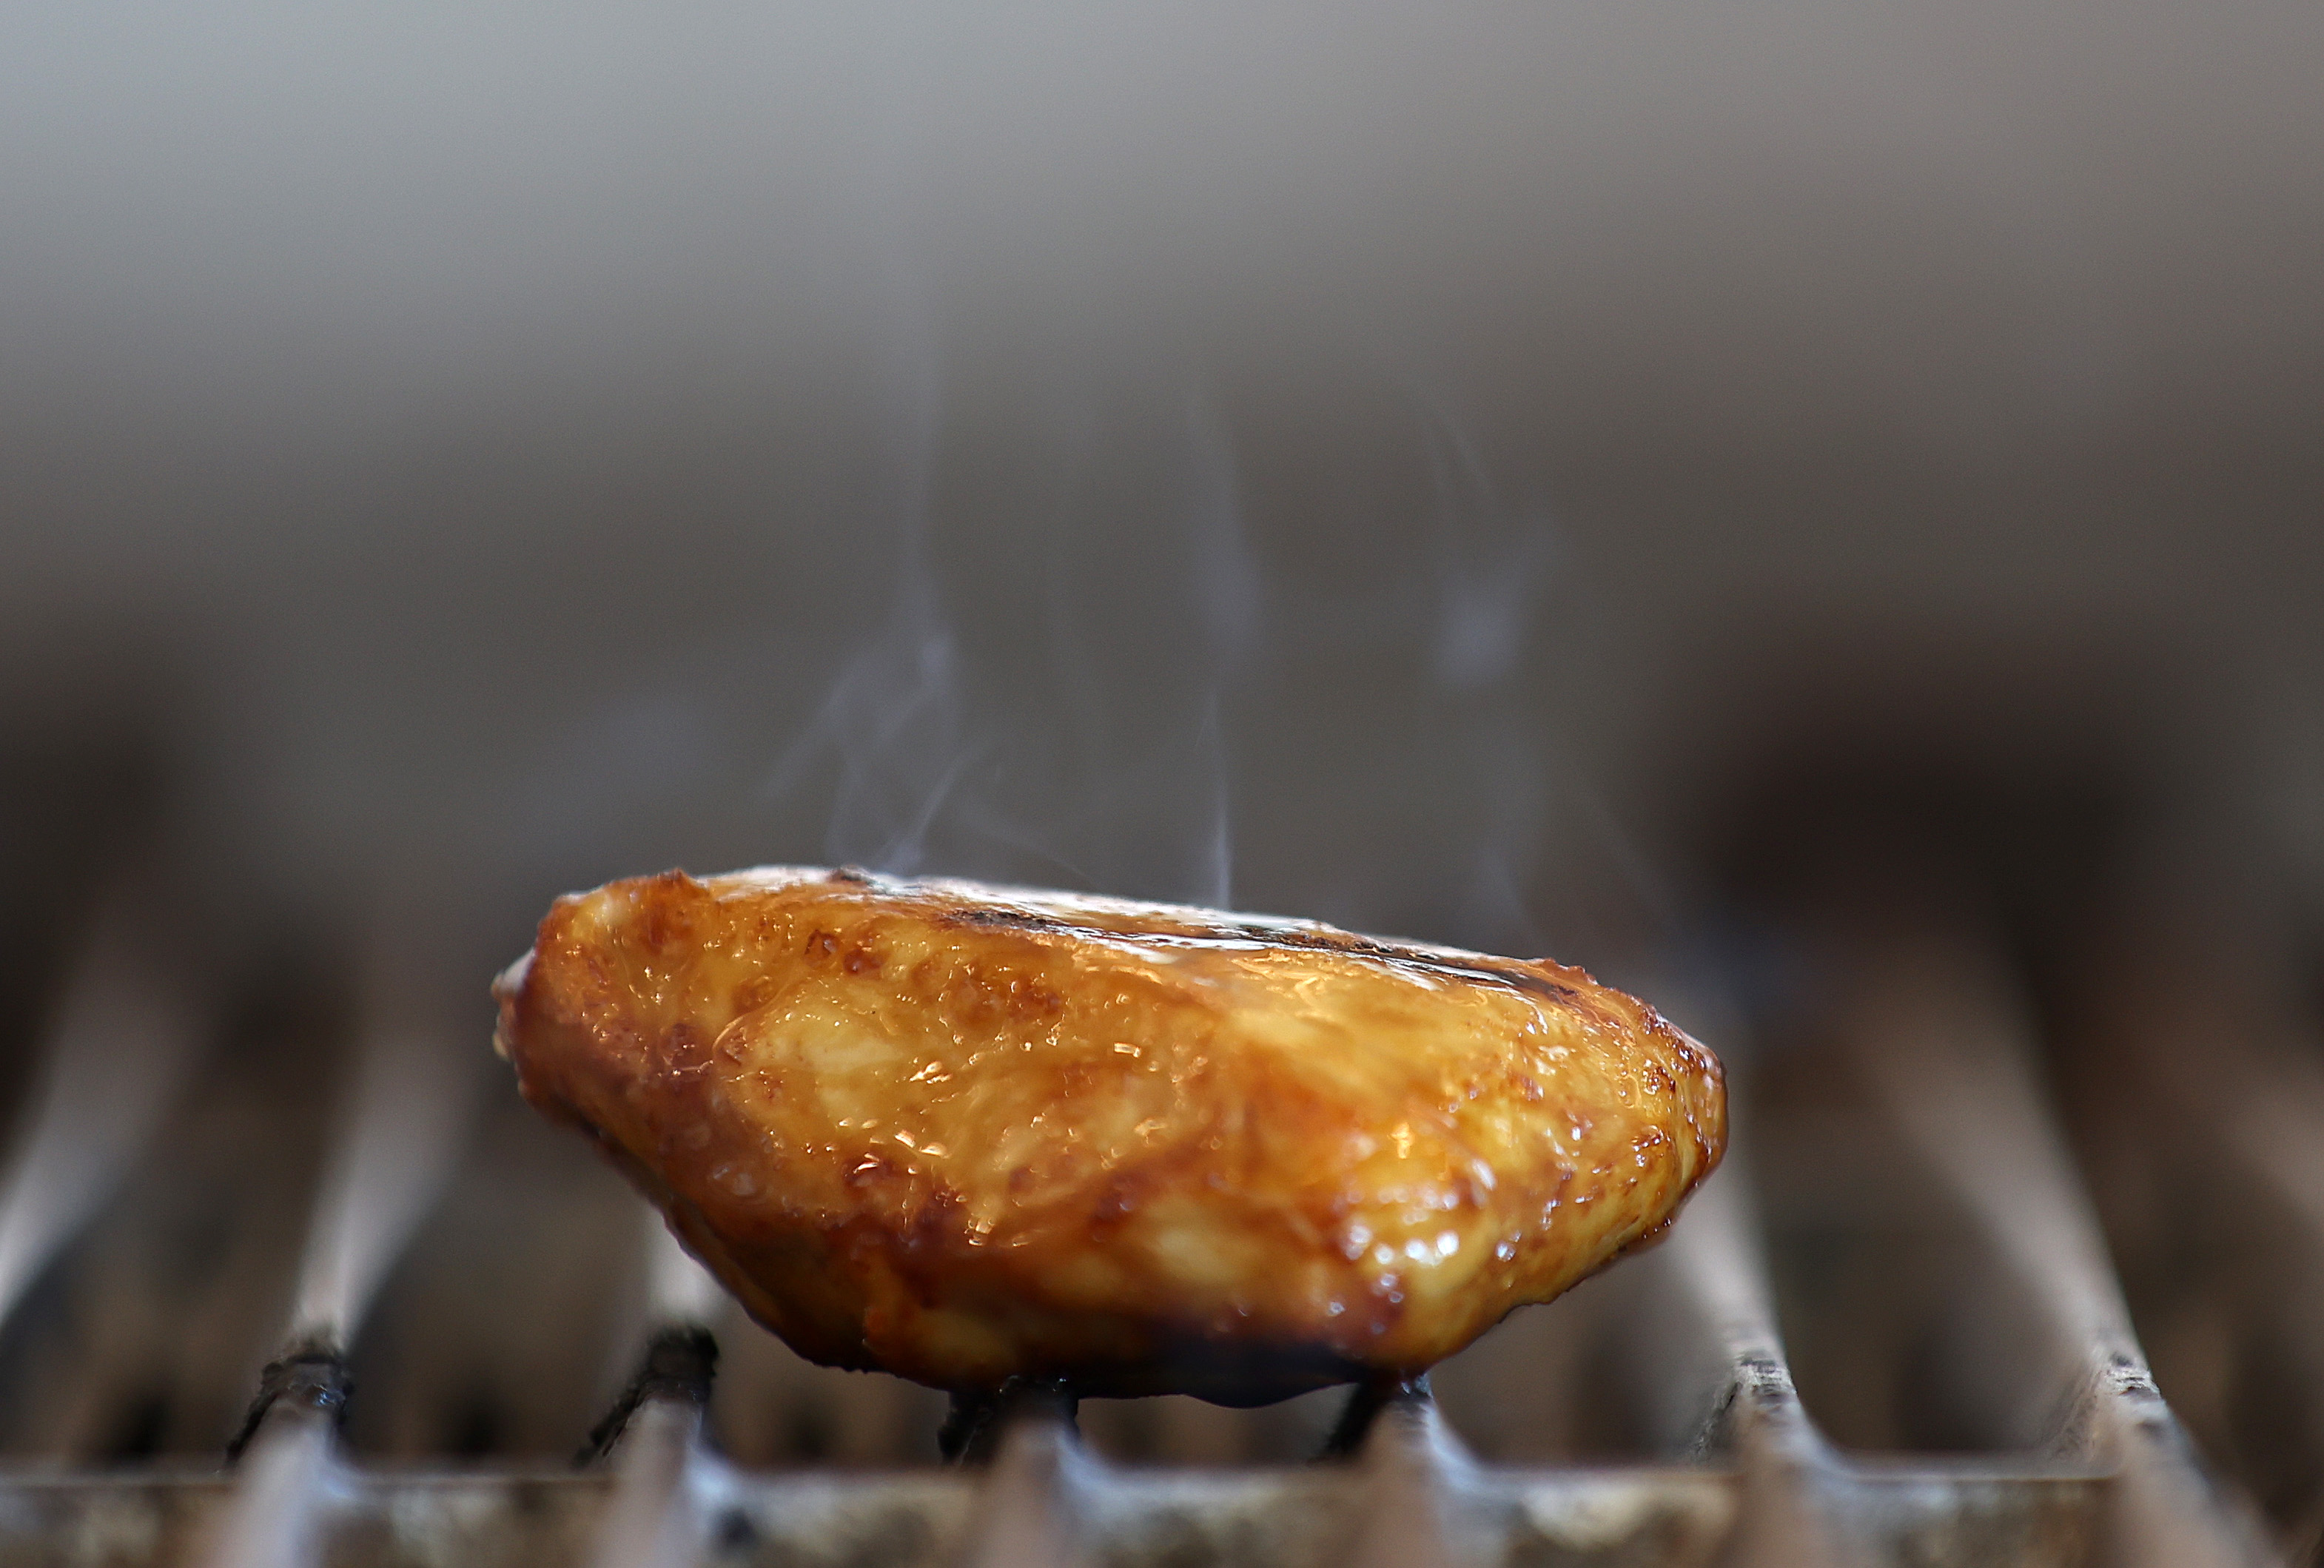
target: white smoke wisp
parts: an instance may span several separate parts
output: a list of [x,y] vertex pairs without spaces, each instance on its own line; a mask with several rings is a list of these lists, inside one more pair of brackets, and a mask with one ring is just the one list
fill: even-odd
[[1440,396],[1418,400],[1434,509],[1430,541],[1434,613],[1427,638],[1428,678],[1445,708],[1473,796],[1471,835],[1456,868],[1461,904],[1452,916],[1463,940],[1501,950],[1539,953],[1550,945],[1533,906],[1531,889],[1541,872],[1553,803],[1547,787],[1551,725],[1545,724],[1534,661],[1558,656],[1541,638],[1557,554],[1555,532],[1544,512],[1510,504],[1466,425]]
[[1213,405],[1196,392],[1158,422],[1150,401],[1132,400],[1118,427],[1084,416],[1065,430],[1075,447],[1118,440],[1091,460],[1146,462],[1127,496],[1071,496],[1048,517],[1014,517],[992,534],[972,533],[936,507],[933,457],[941,443],[930,398],[898,457],[896,576],[885,613],[830,679],[811,715],[766,774],[765,794],[788,806],[831,790],[823,857],[903,875],[939,872],[1081,886],[1226,907],[1234,897],[1234,708],[1237,686],[1262,647],[1264,583],[1247,539],[1232,442]]
[[1261,637],[1265,607],[1262,578],[1246,532],[1231,440],[1213,402],[1197,394],[1189,396],[1186,421],[1192,475],[1187,511],[1193,537],[1194,591],[1204,634],[1207,683],[1194,732],[1194,752],[1209,775],[1209,821],[1196,842],[1188,897],[1213,908],[1232,908],[1234,872],[1231,760],[1224,711],[1230,683],[1250,664]]
[[[1434,680],[1459,712],[1462,745],[1473,761],[1481,797],[1462,918],[1480,943],[1534,950],[1574,940],[1599,948],[1673,938],[1681,920],[1677,892],[1627,826],[1591,769],[1604,762],[1558,739],[1575,729],[1572,715],[1579,687],[1604,660],[1564,608],[1581,602],[1549,518],[1504,497],[1466,425],[1438,399],[1426,405],[1432,475],[1438,501],[1438,613],[1432,660]],[[1561,908],[1548,919],[1532,893],[1554,870]]]
[[1435,645],[1435,675],[1439,683],[1462,691],[1506,678],[1516,667],[1554,554],[1555,539],[1546,518],[1509,506],[1470,431],[1441,396],[1423,397],[1430,481],[1435,491],[1439,613]]
[[[1402,403],[1366,467],[1286,493],[1283,451],[1253,441],[1206,387],[1079,401],[1029,466],[1042,500],[996,486],[991,453],[952,440],[954,467],[939,477],[940,410],[932,376],[909,402],[881,512],[893,519],[893,583],[864,638],[826,678],[809,716],[772,761],[765,788],[826,859],[903,875],[951,874],[1327,918],[1361,927],[1528,955],[1605,945],[1599,936],[1667,927],[1670,897],[1596,789],[1570,702],[1593,661],[1549,513],[1506,489],[1476,438],[1440,401]],[[1344,554],[1314,517],[1278,511],[1286,493],[1296,507],[1353,499]]]
[[1201,732],[1201,748],[1209,759],[1211,777],[1211,825],[1207,841],[1199,845],[1194,868],[1194,900],[1215,909],[1231,909],[1233,898],[1233,853],[1231,792],[1218,692],[1214,687]]
[[780,798],[799,788],[816,764],[836,760],[834,799],[823,848],[826,859],[908,875],[923,868],[931,829],[976,755],[966,735],[959,648],[941,613],[924,563],[908,555],[898,599],[881,628],[837,675],[815,715],[778,760],[767,783],[768,793]]
[[933,355],[908,356],[895,424],[897,447],[886,466],[899,483],[883,505],[896,519],[894,554],[899,565],[894,596],[881,624],[841,668],[815,714],[778,758],[766,779],[763,795],[783,800],[800,792],[818,767],[836,770],[823,848],[825,859],[910,876],[925,867],[931,831],[976,758],[978,746],[969,738],[961,646],[943,604],[932,557],[935,471],[943,420],[942,373]]

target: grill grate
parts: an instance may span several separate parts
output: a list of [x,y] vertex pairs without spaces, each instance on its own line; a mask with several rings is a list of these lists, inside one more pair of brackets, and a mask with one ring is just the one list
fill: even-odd
[[[2172,984],[2122,936],[2050,1047],[1974,923],[1888,903],[1872,917],[1806,924],[1813,1004],[1771,1010],[1736,1055],[1737,1147],[1663,1246],[1505,1327],[1438,1371],[1435,1391],[1390,1390],[1354,1412],[1342,1459],[1311,1463],[1342,1412],[1328,1396],[1246,1413],[1171,1400],[1088,1402],[1077,1433],[1059,1399],[1028,1395],[1003,1412],[985,1464],[933,1464],[940,1401],[905,1384],[810,1369],[743,1323],[613,1180],[486,1085],[467,1043],[342,1007],[235,1026],[205,1056],[202,1001],[137,955],[127,914],[106,914],[60,1010],[0,1189],[0,1427],[12,1463],[0,1485],[0,1563],[261,1564],[2171,1563],[2315,1562],[2324,1527],[2324,1336],[2313,1311],[2324,1263],[2324,1080],[2257,966],[2173,945]],[[2151,1374],[2130,1310],[2158,1300],[2204,1442],[2265,1507],[2209,1478]],[[2204,1344],[2252,1339],[2270,1373],[2260,1389],[2201,1374]],[[346,1064],[340,1116],[312,1127],[319,1062]],[[577,1467],[565,1457],[609,1408],[605,1453]],[[255,1387],[238,1462],[217,1461]],[[2062,1121],[2042,1073],[2058,1064]],[[714,1384],[703,1330],[724,1352]]]

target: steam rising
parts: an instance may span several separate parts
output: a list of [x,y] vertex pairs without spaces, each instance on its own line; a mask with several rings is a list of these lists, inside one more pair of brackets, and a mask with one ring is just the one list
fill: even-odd
[[[948,512],[946,464],[964,460],[932,395],[899,450],[886,599],[764,773],[766,799],[805,822],[822,799],[820,858],[904,874],[959,874],[1323,916],[1371,927],[1535,953],[1554,942],[1533,905],[1557,830],[1555,728],[1541,723],[1545,671],[1573,641],[1544,635],[1558,554],[1544,513],[1505,498],[1477,441],[1441,401],[1405,400],[1389,429],[1397,481],[1357,503],[1401,511],[1394,548],[1355,559],[1310,547],[1269,554],[1268,491],[1286,476],[1245,470],[1231,400],[1197,385],[1168,405],[1152,395],[1099,400],[1058,424],[1040,459],[1052,483],[1047,508],[1000,528]],[[1082,493],[1074,475],[1127,471],[1135,487]],[[1584,840],[1609,830],[1603,811],[1568,813]],[[1261,822],[1248,864],[1237,837]]]
[[[17,7],[0,58],[7,555],[0,707],[78,712],[149,686],[189,784],[172,807],[220,899],[324,908],[406,858],[442,868],[502,955],[548,890],[651,866],[836,855],[1315,911],[1352,923],[1559,946],[1586,909],[1637,899],[1626,827],[1674,838],[1721,784],[1714,758],[1784,712],[1792,684],[1752,667],[1794,625],[1877,606],[1886,678],[1923,689],[1962,650],[2187,648],[2188,710],[2222,726],[2187,761],[2232,801],[2255,779],[2317,866],[2316,616],[2323,115],[2316,5],[2154,6],[2112,28],[2052,4],[1883,9],[1800,0],[1768,7],[1262,7],[564,8],[545,26],[477,7]],[[2191,729],[2123,718],[2126,748],[2168,769]],[[1659,801],[1641,798],[1676,733],[1705,765]]]
[[838,764],[830,822],[824,842],[824,858],[834,862],[859,863],[905,875],[923,870],[930,830],[975,756],[963,708],[959,652],[918,550],[907,550],[896,602],[879,630],[837,676],[811,722],[775,764],[767,789],[778,798],[797,788],[806,770],[827,756]]

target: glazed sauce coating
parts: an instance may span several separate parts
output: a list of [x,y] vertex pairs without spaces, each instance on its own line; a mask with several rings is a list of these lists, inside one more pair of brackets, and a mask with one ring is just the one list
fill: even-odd
[[1247,1405],[1375,1373],[1411,1374],[1459,1350],[1515,1306],[1551,1298],[1661,1228],[1723,1151],[1726,1102],[1717,1059],[1643,1004],[1568,967],[1370,939],[1314,924],[969,884],[770,867],[698,881],[673,872],[561,899],[543,922],[535,951],[502,978],[499,1043],[533,1104],[590,1132],[752,1313],[809,1359],[972,1391],[1019,1374],[1068,1377],[1086,1394],[1183,1392]]

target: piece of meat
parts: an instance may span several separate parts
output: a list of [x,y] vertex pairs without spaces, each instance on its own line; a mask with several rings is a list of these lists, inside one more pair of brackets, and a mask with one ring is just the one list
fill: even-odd
[[558,899],[531,954],[500,978],[498,1044],[532,1104],[591,1133],[752,1314],[810,1360],[974,1393],[1018,1374],[1064,1378],[1086,1395],[1187,1392],[1225,1404],[1259,1404],[1335,1381],[1415,1373],[1459,1350],[1517,1305],[1550,1299],[1660,1229],[1723,1152],[1726,1099],[1718,1060],[1647,1007],[1567,967],[1360,937],[1317,924],[952,881],[899,881],[853,872],[768,868],[698,881],[673,872]]

